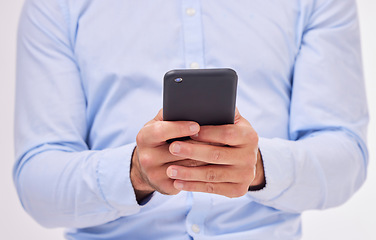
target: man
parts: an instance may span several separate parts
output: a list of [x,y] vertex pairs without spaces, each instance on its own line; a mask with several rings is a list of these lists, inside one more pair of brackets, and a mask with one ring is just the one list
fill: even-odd
[[[36,221],[47,227],[67,227],[67,239],[297,239],[301,237],[300,215],[303,210],[328,208],[344,203],[365,181],[368,155],[365,143],[368,116],[362,76],[360,46],[355,2],[351,0],[226,1],[210,0],[153,1],[27,0],[22,14],[19,33],[16,112],[16,162],[14,177],[23,206]],[[163,74],[169,70],[180,68],[211,68],[230,67],[237,71],[239,78],[237,112],[234,125],[216,126],[200,126],[193,122],[164,122],[160,112],[155,116],[161,106],[161,85]],[[164,140],[182,136],[191,136],[191,141],[168,144]]]

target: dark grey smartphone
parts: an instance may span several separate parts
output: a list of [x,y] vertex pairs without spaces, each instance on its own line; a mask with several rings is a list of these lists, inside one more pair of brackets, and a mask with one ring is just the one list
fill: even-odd
[[166,73],[164,77],[163,98],[163,119],[167,121],[194,121],[202,125],[217,125],[230,124],[234,123],[236,100],[237,85],[238,77],[234,70],[227,68],[220,68],[216,69],[198,69],[172,70]]

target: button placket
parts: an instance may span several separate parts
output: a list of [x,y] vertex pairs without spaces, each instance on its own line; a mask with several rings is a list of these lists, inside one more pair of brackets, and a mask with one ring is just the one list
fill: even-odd
[[203,36],[201,14],[200,0],[182,0],[182,11],[183,29],[184,45],[185,63],[185,67],[193,69],[204,68],[204,57]]
[[205,228],[204,230],[205,224],[205,220],[209,211],[210,211],[212,204],[212,199],[210,194],[194,192],[193,194],[192,192],[193,200],[192,208],[187,215],[186,220],[186,228],[188,233],[193,237],[196,235],[200,235],[205,234]]

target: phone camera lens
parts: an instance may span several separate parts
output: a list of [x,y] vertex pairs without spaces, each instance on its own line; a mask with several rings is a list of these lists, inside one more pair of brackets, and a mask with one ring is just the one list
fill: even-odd
[[184,80],[181,78],[177,78],[173,80],[177,83],[180,83]]

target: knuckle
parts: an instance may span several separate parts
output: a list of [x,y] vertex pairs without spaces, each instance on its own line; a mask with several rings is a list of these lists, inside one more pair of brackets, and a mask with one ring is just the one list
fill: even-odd
[[221,154],[220,150],[213,150],[212,153],[211,160],[215,162],[218,162],[216,161],[220,160],[221,156]]
[[137,145],[141,145],[143,142],[144,136],[143,138],[144,133],[142,129],[141,129],[137,135],[136,138]]
[[215,193],[215,188],[213,183],[206,183],[205,186],[206,192],[209,193]]
[[159,122],[154,123],[152,129],[152,137],[155,139],[163,139],[164,133],[164,129],[163,131],[164,126],[162,121],[157,121]]
[[141,152],[138,157],[139,161],[142,166],[148,166],[152,165],[153,160],[153,156],[150,154],[146,152]]
[[217,176],[216,172],[212,169],[209,169],[206,174],[206,180],[210,182],[212,182],[216,180],[217,180]]

